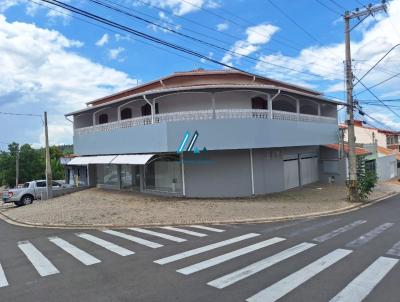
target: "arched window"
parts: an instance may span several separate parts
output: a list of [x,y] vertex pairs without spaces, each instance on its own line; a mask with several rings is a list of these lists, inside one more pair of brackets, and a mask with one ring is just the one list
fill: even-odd
[[133,118],[132,117],[132,110],[130,108],[126,108],[122,110],[121,111],[121,118],[122,120],[127,119]]
[[322,116],[331,117],[336,117],[337,115],[337,106],[332,104],[321,104],[321,114]]
[[101,114],[99,117],[99,124],[103,124],[108,123],[108,115],[106,114]]
[[278,97],[277,99],[273,101],[272,105],[272,109],[274,110],[292,112],[297,113],[297,109],[296,100],[289,97],[281,96],[283,97]]
[[251,99],[252,105],[252,109],[262,109],[266,110],[268,105],[267,104],[267,100],[261,97],[255,97]]
[[318,115],[318,104],[312,101],[302,100],[300,102],[300,113],[305,114],[314,115]]

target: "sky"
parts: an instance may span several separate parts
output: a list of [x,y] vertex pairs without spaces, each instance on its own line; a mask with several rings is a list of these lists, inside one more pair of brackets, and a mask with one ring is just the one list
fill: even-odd
[[[39,0],[0,0],[0,150],[4,150],[10,142],[27,143],[35,147],[44,146],[43,124],[40,117],[5,115],[1,112],[24,113],[41,115],[47,110],[49,118],[49,135],[51,144],[72,144],[73,131],[71,122],[65,119],[63,114],[86,107],[86,102],[177,72],[198,69],[220,69],[224,67],[145,40],[117,29],[113,29],[63,10]],[[104,0],[96,1],[111,4],[131,15],[122,14],[88,0],[61,0],[64,2],[135,30],[193,50],[213,59],[246,71],[308,87],[340,100],[345,100],[344,87],[344,24],[341,15],[345,9],[352,10],[367,0],[296,0]],[[351,31],[354,74],[359,78],[389,50],[400,42],[400,0],[392,0],[387,11],[368,18]],[[371,101],[375,98],[358,83],[355,87],[356,97],[365,112],[390,128],[400,130],[400,111],[394,102],[387,102],[394,113],[383,106]],[[398,73],[400,69],[400,47],[397,47],[361,81],[368,88]],[[383,100],[400,98],[400,77],[396,77],[372,89],[374,94]],[[181,34],[207,41],[208,45],[189,39]],[[382,127],[365,115],[366,122]],[[143,18],[153,23],[149,23],[131,16]]]

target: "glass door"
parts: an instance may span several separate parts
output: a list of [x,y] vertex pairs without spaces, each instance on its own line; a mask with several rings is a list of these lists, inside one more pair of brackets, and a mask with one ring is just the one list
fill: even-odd
[[132,190],[133,188],[133,183],[132,166],[130,165],[122,165],[121,168],[121,189],[126,190]]

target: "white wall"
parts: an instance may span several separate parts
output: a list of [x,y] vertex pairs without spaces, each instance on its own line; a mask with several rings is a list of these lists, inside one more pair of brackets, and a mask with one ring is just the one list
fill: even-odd
[[156,101],[159,105],[159,113],[167,113],[187,111],[204,110],[212,110],[212,105],[211,94],[207,93],[180,93],[176,94],[170,95],[156,99]]

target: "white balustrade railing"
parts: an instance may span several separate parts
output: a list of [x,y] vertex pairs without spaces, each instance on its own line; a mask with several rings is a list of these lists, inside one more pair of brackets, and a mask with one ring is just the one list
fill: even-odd
[[[270,111],[261,109],[219,109],[217,110],[207,110],[189,111],[168,113],[158,114],[154,116],[154,123],[185,121],[200,120],[223,119],[270,119]],[[152,124],[152,116],[145,116],[135,118],[112,122],[104,124],[81,128],[78,128],[74,130],[75,135],[79,135],[96,132],[105,132],[123,128],[129,128],[141,125],[145,125]],[[272,119],[279,120],[283,120],[309,122],[337,123],[336,118],[293,113],[292,112],[278,111],[272,111]]]

